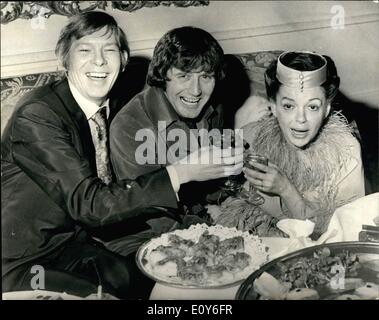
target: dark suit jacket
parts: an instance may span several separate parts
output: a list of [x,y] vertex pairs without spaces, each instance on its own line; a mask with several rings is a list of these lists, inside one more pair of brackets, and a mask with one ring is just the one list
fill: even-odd
[[87,119],[70,92],[66,79],[59,82],[40,88],[26,95],[19,103],[2,137],[2,157],[1,161],[2,179],[2,251],[3,275],[19,265],[26,263],[53,252],[88,227],[97,227],[119,222],[140,215],[145,207],[154,206],[177,207],[176,197],[166,170],[161,170],[132,181],[122,181],[105,186],[97,176],[94,149]]

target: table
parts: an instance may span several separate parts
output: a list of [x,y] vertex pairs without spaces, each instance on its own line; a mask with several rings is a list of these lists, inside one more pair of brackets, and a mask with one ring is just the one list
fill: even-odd
[[[241,283],[229,287],[213,289],[182,288],[169,286],[161,283],[157,282],[154,287],[152,291],[150,296],[150,300],[233,300],[241,284]],[[285,238],[262,238],[263,243],[269,247],[272,254],[272,258],[276,258],[286,247],[289,243],[291,239]]]

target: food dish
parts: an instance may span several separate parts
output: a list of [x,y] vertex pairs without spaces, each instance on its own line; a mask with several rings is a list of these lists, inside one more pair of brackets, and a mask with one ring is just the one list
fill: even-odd
[[28,291],[21,291],[7,292],[2,294],[2,299],[5,300],[84,300],[84,298],[77,296],[71,295],[63,292],[55,292],[43,290],[30,290]]
[[379,299],[379,243],[353,242],[339,242],[309,247],[289,254],[271,261],[249,276],[240,287],[236,295],[237,300],[275,299],[280,300],[299,300],[306,299],[310,300],[373,299]]
[[263,244],[261,239],[246,232],[241,232],[234,228],[228,228],[220,226],[208,226],[204,224],[198,224],[184,230],[178,230],[164,234],[145,243],[138,251],[136,257],[139,268],[148,276],[154,280],[166,285],[189,288],[214,288],[231,286],[243,281],[247,276],[269,260],[269,248]]
[[45,290],[27,290],[25,291],[20,291],[6,292],[2,294],[2,299],[5,300],[118,300],[117,298],[107,293],[99,293],[101,292],[91,294],[85,297],[82,297],[74,295],[68,294],[65,292],[57,292]]

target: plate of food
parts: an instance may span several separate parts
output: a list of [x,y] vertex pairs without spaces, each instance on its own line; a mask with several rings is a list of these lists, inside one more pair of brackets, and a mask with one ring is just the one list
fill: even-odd
[[117,298],[107,293],[98,292],[89,295],[85,297],[75,296],[77,295],[68,294],[65,292],[57,292],[45,290],[40,290],[36,289],[38,290],[17,291],[10,292],[6,292],[2,294],[2,299],[5,300],[118,300]]
[[241,285],[236,295],[236,300],[364,300],[379,299],[379,244],[366,242],[355,242],[339,242],[309,247],[272,260],[250,275]]
[[162,235],[147,242],[139,248],[136,256],[137,264],[146,275],[156,281],[171,286],[189,288],[217,288],[231,286],[241,282],[262,265],[269,260],[269,248],[257,236],[253,236],[246,232],[239,231],[235,228],[229,228],[218,225],[214,226],[209,226],[205,224],[197,224],[183,230],[176,230]]
[[5,300],[83,300],[84,298],[77,296],[71,295],[64,292],[56,292],[44,290],[29,290],[27,291],[21,291],[7,292],[2,294],[2,299]]

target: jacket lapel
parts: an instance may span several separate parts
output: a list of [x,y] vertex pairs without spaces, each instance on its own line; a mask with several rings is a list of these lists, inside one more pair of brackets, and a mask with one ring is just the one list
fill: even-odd
[[75,145],[81,149],[85,157],[89,160],[92,167],[96,170],[96,164],[95,151],[90,130],[88,122],[84,113],[79,106],[72,95],[66,78],[56,84],[55,88],[53,88],[63,104],[69,114],[73,126],[74,126],[77,138]]

